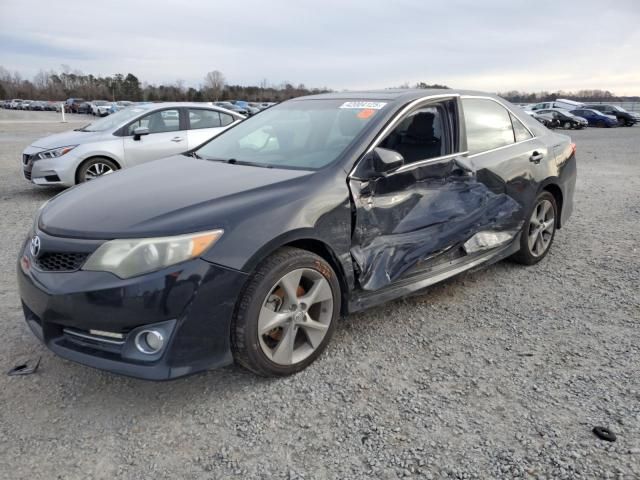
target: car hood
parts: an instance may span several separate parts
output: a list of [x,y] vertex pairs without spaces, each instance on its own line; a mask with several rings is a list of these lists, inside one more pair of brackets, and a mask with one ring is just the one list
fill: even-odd
[[66,237],[93,239],[135,238],[151,236],[174,235],[217,228],[227,228],[232,220],[236,223],[246,216],[243,212],[253,212],[279,198],[295,199],[294,189],[301,195],[305,195],[305,177],[310,178],[315,172],[250,166],[203,160],[178,155],[124,170],[75,187],[53,198],[41,211],[38,223],[40,229],[52,235]]
[[73,130],[56,134],[41,138],[33,142],[31,146],[36,148],[49,149],[66,146],[83,144],[102,138],[105,134],[105,132],[91,132],[73,131]]

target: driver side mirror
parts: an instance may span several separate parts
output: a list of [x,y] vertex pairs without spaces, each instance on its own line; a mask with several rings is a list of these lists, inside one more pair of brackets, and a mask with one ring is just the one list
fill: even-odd
[[148,127],[138,127],[134,129],[133,134],[133,140],[137,141],[140,140],[141,136],[150,134]]
[[404,159],[401,154],[393,150],[377,147],[363,157],[356,170],[355,175],[356,177],[364,180],[383,177],[394,171],[404,165]]

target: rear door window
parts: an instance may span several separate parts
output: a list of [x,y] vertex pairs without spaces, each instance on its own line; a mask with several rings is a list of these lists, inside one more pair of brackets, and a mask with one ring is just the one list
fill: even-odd
[[235,121],[235,118],[231,115],[223,113],[220,113],[221,125],[221,126],[225,126],[229,125]]
[[519,119],[512,114],[510,114],[516,142],[525,141],[533,137],[529,131]]
[[220,113],[214,110],[198,109],[188,109],[188,113],[190,129],[215,128],[221,127]]
[[467,147],[470,154],[479,153],[515,143],[515,136],[509,111],[497,102],[489,99],[475,98],[462,98],[463,105],[467,138]]

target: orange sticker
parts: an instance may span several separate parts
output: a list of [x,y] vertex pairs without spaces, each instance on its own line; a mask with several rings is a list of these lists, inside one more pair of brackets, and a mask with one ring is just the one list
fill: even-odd
[[359,112],[358,111],[357,117],[361,119],[365,119],[369,118],[375,114],[376,110],[372,109],[364,109]]

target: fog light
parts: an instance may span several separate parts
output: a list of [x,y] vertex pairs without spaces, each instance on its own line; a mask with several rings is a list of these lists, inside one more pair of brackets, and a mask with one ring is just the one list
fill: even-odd
[[162,334],[158,331],[154,330],[143,330],[136,335],[135,340],[135,344],[137,349],[141,352],[145,354],[154,354],[161,350],[163,346],[164,342],[164,338]]

